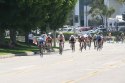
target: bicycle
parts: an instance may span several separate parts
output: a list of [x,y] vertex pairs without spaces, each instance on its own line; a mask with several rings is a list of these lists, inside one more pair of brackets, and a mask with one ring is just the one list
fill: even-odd
[[63,44],[65,43],[61,42],[59,44],[59,54],[63,55],[62,54],[63,50]]
[[102,49],[102,45],[101,41],[98,41],[97,44],[97,51]]
[[80,47],[80,51],[82,52],[84,46],[84,42],[81,42]]
[[71,46],[72,52],[75,51],[75,42],[71,42]]
[[42,44],[39,45],[40,56],[43,57],[44,47],[44,45]]

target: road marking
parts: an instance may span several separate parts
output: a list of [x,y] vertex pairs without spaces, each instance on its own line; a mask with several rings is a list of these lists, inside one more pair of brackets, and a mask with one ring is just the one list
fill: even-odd
[[34,67],[37,65],[28,65],[30,66],[24,66],[15,68],[12,70],[22,70]]
[[125,65],[125,59],[121,59],[123,60],[116,61],[116,62],[105,65],[104,68],[101,68],[97,70],[95,70],[86,74],[83,76],[79,78],[74,80],[69,80],[61,83],[78,83],[80,81],[85,80],[92,77],[96,76],[102,73],[115,68],[118,68]]
[[[11,70],[0,73],[0,75],[8,75],[6,76],[11,75],[16,75],[22,73],[26,73],[30,72],[34,70],[39,70],[37,69],[42,70],[40,69],[44,70],[42,69],[46,70],[50,68],[50,66],[54,66],[60,64],[69,62],[73,62],[74,61],[72,57],[68,57],[68,58],[61,59],[61,61],[55,62],[51,63],[53,64],[46,65],[48,64],[42,65],[33,65],[25,66],[14,68]],[[70,58],[72,59],[69,59]]]

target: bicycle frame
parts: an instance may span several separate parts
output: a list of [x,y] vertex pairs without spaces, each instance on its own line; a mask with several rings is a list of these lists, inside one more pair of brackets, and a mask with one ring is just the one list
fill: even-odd
[[63,50],[63,44],[65,43],[61,42],[59,44],[59,54],[62,54]]

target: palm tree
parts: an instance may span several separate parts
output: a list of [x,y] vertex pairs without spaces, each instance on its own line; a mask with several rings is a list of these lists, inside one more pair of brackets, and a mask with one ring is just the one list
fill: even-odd
[[[122,3],[123,9],[125,6],[125,0],[117,0],[121,5]],[[124,10],[124,12],[125,12],[125,11]]]
[[103,26],[103,14],[102,13],[103,11],[98,8],[96,8],[91,12],[92,11],[89,12],[93,18],[95,18],[99,16],[102,20],[101,22]]
[[[100,17],[102,20],[102,25],[104,25],[104,19],[106,19],[106,23],[107,22],[107,18],[110,17],[111,17],[111,16],[115,11],[115,9],[111,7],[112,8],[108,8],[105,4],[104,6],[104,0],[94,0],[92,4],[91,3],[91,8],[89,12],[92,16],[93,17],[95,17],[100,16]],[[107,27],[107,23],[106,24]]]
[[108,8],[106,5],[103,10],[103,15],[105,16],[106,24],[106,28],[107,26],[107,18],[111,17],[112,15],[115,11],[116,10],[112,7]]
[[125,0],[116,0],[120,3],[125,4]]

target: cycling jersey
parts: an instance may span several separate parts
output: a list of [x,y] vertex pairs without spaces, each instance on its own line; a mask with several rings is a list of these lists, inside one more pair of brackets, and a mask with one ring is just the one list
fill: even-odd
[[40,38],[39,36],[38,41],[39,46],[40,44],[44,44],[45,40],[41,37]]
[[58,38],[59,42],[64,42],[65,41],[64,36],[65,35],[58,35]]
[[51,43],[52,42],[52,38],[51,37],[47,37],[46,41],[48,42],[46,43]]

